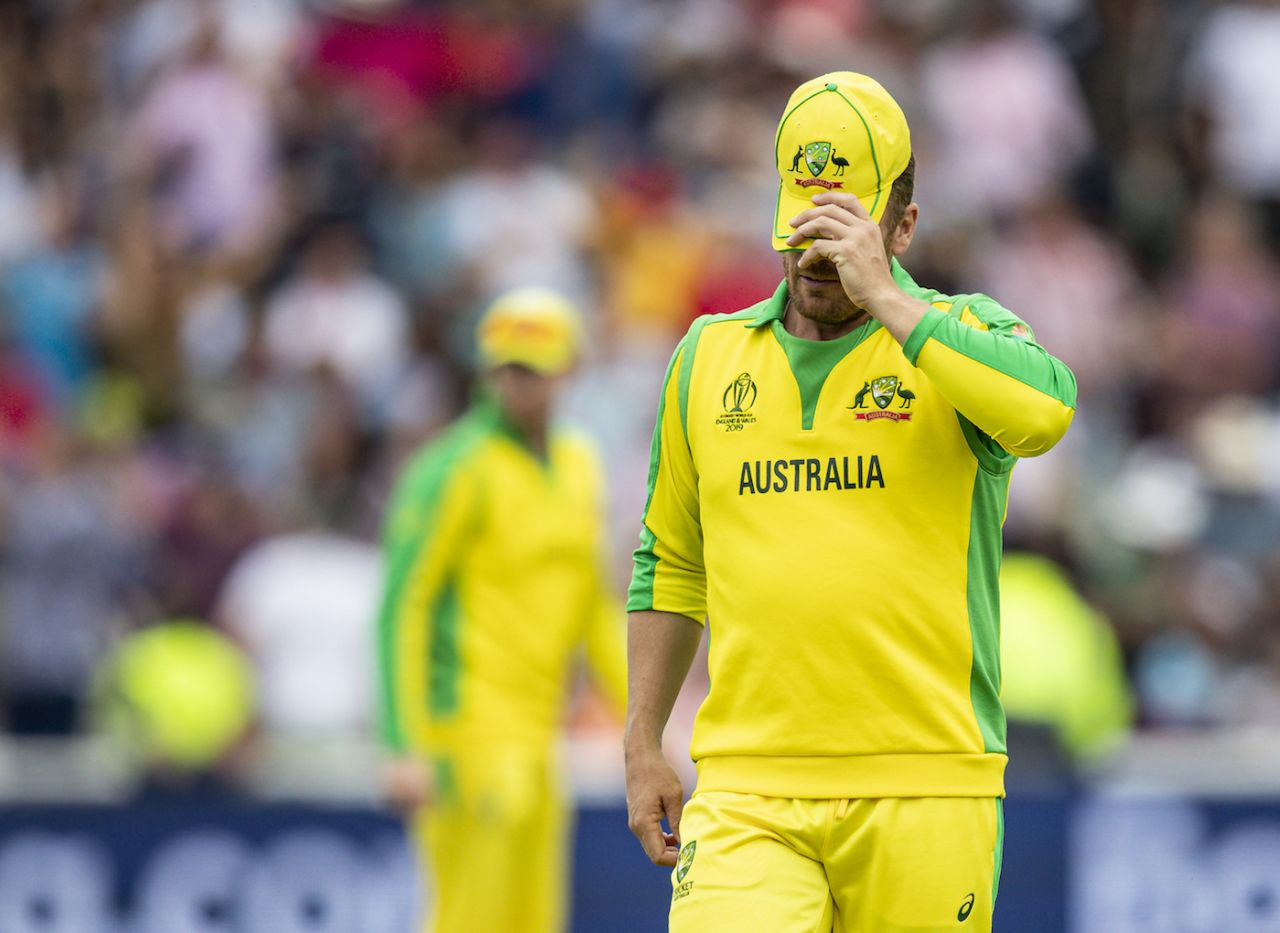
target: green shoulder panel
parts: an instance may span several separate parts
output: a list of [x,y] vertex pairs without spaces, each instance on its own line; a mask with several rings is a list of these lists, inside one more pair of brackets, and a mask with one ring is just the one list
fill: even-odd
[[1010,334],[1035,343],[1035,336],[1031,327],[1023,320],[989,296],[979,293],[956,296],[952,299],[956,308],[967,308],[993,332]]
[[678,381],[678,406],[684,440],[688,445],[688,425],[687,420],[688,398],[696,350],[703,332],[707,326],[732,321],[754,321],[762,315],[772,298],[732,314],[710,314],[697,317],[674,350],[661,385],[651,445],[646,497],[639,536],[641,541],[633,554],[633,572],[628,591],[626,606],[627,612],[652,608],[654,578],[657,562],[655,551],[656,539],[647,523],[662,456],[662,432],[668,388],[673,375]]
[[745,309],[729,314],[706,314],[696,318],[678,347],[677,353],[682,347],[685,351],[680,364],[678,391],[682,429],[687,443],[688,437],[688,397],[697,346],[706,327],[710,325],[736,321],[756,322],[769,308],[774,299],[770,298]]

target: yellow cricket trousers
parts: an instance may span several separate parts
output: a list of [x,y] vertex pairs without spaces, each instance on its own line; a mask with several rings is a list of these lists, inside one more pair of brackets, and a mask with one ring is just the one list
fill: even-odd
[[990,933],[1003,847],[1003,801],[991,798],[786,799],[722,792],[696,793],[684,810],[681,823],[682,850],[672,876],[671,933],[920,933],[927,932]]
[[482,755],[474,750],[436,758],[435,798],[415,818],[414,834],[427,871],[428,910],[427,933],[564,933],[566,926],[566,895],[570,818],[558,766],[548,755],[512,749],[486,749]]

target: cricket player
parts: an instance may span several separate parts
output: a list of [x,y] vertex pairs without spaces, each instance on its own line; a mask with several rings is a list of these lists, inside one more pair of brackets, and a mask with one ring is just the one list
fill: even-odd
[[383,741],[392,756],[385,775],[389,799],[414,815],[414,828],[430,871],[432,911],[427,929],[436,933],[560,933],[564,928],[568,822],[555,748],[575,655],[582,646],[603,687],[622,711],[625,703],[625,653],[621,607],[609,600],[603,567],[604,491],[596,453],[584,439],[549,424],[555,393],[577,357],[581,337],[577,315],[564,299],[544,290],[525,288],[500,298],[481,321],[478,338],[485,379],[484,397],[409,463],[393,492],[385,528],[387,580],[379,625]]
[[[915,283],[898,260],[911,246],[920,211],[912,199],[914,169],[907,120],[877,81],[840,71],[811,80],[794,91],[778,126],[774,150],[780,179],[773,238],[785,275],[773,297],[737,313],[698,318],[675,350],[658,407],[647,502],[628,600],[630,684],[626,745],[629,822],[653,862],[674,867],[670,928],[675,933],[879,933],[990,930],[1001,862],[1005,722],[1000,700],[998,578],[1009,477],[1016,458],[1044,454],[1063,436],[1073,417],[1077,386],[1069,369],[1038,346],[1028,325],[986,295],[945,295]],[[682,810],[682,787],[659,748],[663,729],[705,623],[708,627],[710,690],[694,724],[697,789]]]

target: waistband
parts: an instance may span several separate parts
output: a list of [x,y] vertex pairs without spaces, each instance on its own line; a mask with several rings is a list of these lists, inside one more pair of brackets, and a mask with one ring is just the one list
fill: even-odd
[[723,791],[792,798],[1003,797],[1007,755],[996,753],[920,753],[846,756],[707,756],[696,762],[698,777],[696,791]]

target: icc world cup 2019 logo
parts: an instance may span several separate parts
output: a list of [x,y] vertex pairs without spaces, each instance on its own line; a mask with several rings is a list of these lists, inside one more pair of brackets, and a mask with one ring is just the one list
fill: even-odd
[[757,386],[748,372],[743,372],[727,385],[722,396],[723,413],[716,419],[716,424],[725,428],[726,432],[741,432],[746,425],[755,423],[756,419],[751,411],[758,394]]
[[726,413],[737,413],[749,411],[755,400],[757,393],[757,388],[749,373],[743,372],[724,390],[723,403]]

